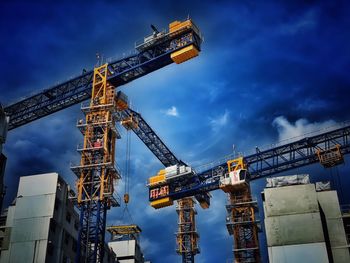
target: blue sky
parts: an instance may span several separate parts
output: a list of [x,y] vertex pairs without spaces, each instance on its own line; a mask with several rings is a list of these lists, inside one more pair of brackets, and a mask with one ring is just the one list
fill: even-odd
[[[69,1],[1,1],[0,6],[0,48],[1,52],[0,73],[0,101],[6,105],[81,73],[83,68],[92,68],[96,62],[95,53],[99,52],[105,57],[117,57],[132,51],[134,43],[150,33],[150,23],[165,29],[170,22],[191,16],[205,37],[200,56],[180,65],[171,65],[121,87],[132,101],[132,107],[140,113],[179,158],[196,167],[208,163],[232,152],[232,144],[238,152],[248,153],[256,146],[269,145],[285,139],[342,122],[350,119],[348,107],[350,52],[350,5],[345,1],[192,1],[78,1]],[[19,176],[55,171],[59,173],[73,186],[75,179],[69,168],[71,162],[80,161],[75,147],[83,139],[74,124],[82,115],[77,105],[10,132],[4,151],[8,158],[5,182],[8,188],[5,200],[7,204],[14,198]],[[148,194],[145,185],[147,179],[163,167],[134,134],[132,137],[131,202],[129,206],[134,221],[143,228],[142,243],[145,255],[155,263],[181,261],[175,253],[176,212],[174,206],[157,211],[148,206]],[[195,257],[199,263],[223,262],[232,256],[232,239],[225,231],[225,195],[218,191],[213,194],[211,209],[204,211],[198,207],[198,225],[201,253]],[[349,187],[348,168],[345,164],[330,172],[315,165],[286,173],[309,172],[313,179],[331,179],[335,187],[341,179],[343,189]],[[117,161],[123,169],[125,161],[126,131],[117,143]],[[111,225],[123,221],[130,224],[128,217],[121,219],[122,207],[109,212],[108,220]],[[263,179],[252,183],[253,193],[258,199],[265,183]],[[350,199],[349,194],[342,190],[341,199],[347,203]],[[263,249],[263,257],[266,262],[266,249]],[[266,245],[261,234],[262,246]],[[120,195],[124,188],[121,182]]]

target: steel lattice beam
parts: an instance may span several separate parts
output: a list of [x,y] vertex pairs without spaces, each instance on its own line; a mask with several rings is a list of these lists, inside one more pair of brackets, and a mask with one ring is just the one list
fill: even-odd
[[133,129],[134,132],[141,140],[152,152],[160,161],[165,167],[173,165],[183,163],[176,158],[176,157],[153,130],[143,118],[140,114],[128,108],[123,114],[128,116],[133,115],[137,119],[138,123],[138,128]]
[[[350,154],[350,124],[341,128],[323,133],[313,136],[304,138],[300,140],[266,150],[261,151],[257,148],[255,154],[244,157],[245,162],[248,166],[249,173],[251,174],[251,180],[253,180],[301,167],[319,162],[316,153],[317,150],[326,151],[333,148],[339,144],[342,155]],[[173,200],[177,200],[183,198],[207,193],[207,192],[219,189],[219,182],[220,176],[227,172],[227,165],[225,161],[223,163],[196,175],[198,176],[190,182],[182,183],[181,182],[175,183],[169,185],[169,196]]]
[[[4,108],[6,115],[10,117],[9,130],[16,128],[76,104],[84,101],[90,98],[91,92],[93,71],[90,71],[65,82],[43,91],[35,95],[8,106]],[[193,38],[189,39],[183,37],[193,31],[191,29],[187,29],[175,35],[169,35],[154,45],[143,51],[135,53],[135,54],[115,61],[108,64],[109,71],[112,73],[107,80],[115,87],[123,85],[161,68],[172,63],[171,53],[193,44],[200,50],[201,40],[198,35],[193,34]],[[171,45],[172,41],[181,40],[184,44],[182,47]]]
[[[317,150],[328,150],[332,148],[337,144],[341,146],[341,150],[344,155],[350,153],[350,125],[334,130],[309,137],[306,137],[300,140],[262,151],[256,148],[256,153],[244,157],[245,162],[248,166],[252,179],[256,179],[267,176],[319,162],[316,153]],[[206,177],[211,174],[215,174],[215,172],[218,168],[227,169],[226,163],[222,163],[200,174],[199,176]]]

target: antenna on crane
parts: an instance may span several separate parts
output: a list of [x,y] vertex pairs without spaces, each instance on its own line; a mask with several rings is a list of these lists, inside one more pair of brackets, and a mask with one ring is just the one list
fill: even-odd
[[103,55],[98,52],[96,52],[97,66],[101,66],[103,62]]
[[151,24],[151,27],[154,33],[157,34],[159,33],[159,31],[155,26]]

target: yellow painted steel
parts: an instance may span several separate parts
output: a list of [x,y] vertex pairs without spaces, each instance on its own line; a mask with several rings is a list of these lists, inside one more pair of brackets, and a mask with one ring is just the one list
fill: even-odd
[[132,225],[124,225],[114,226],[110,226],[106,228],[106,231],[110,232],[111,234],[118,235],[122,235],[137,234],[142,232],[141,228],[138,226],[134,224]]
[[184,198],[177,201],[178,225],[178,231],[176,235],[177,246],[176,251],[178,254],[183,254],[190,253],[196,255],[199,251],[198,243],[199,237],[198,233],[196,231],[196,224],[195,219],[196,211],[194,207],[195,202],[194,202],[193,198]]
[[231,160],[227,161],[228,168],[228,172],[236,171],[240,169],[246,169],[246,165],[243,160],[243,157],[241,157]]
[[[182,22],[180,21],[175,21],[169,24],[169,34],[173,36],[182,32],[186,30],[192,29],[194,31],[187,34],[186,34],[185,38],[192,39],[193,39],[193,32],[195,32],[199,37],[200,35],[199,29],[196,26],[192,21],[191,19],[188,19]],[[171,54],[171,58],[175,63],[179,64],[197,56],[198,56],[199,52],[199,51],[193,44],[189,46],[188,46],[176,51]],[[186,45],[186,42],[179,39],[176,43],[176,47],[181,47]]]
[[158,174],[156,176],[150,177],[149,182],[150,186],[153,186],[161,183],[165,183],[166,182],[165,171],[166,170],[160,170]]
[[127,204],[129,203],[130,198],[129,194],[125,193],[127,194],[124,194],[124,198],[122,199],[124,199],[124,203]]
[[326,168],[334,167],[335,166],[344,163],[344,159],[343,155],[341,151],[341,145],[337,144],[334,147],[327,150],[323,150],[317,149],[316,154],[318,158],[320,163]]
[[158,209],[164,207],[173,205],[173,200],[169,197],[165,197],[167,198],[162,198],[151,202],[150,204],[153,208]]
[[208,202],[199,202],[200,205],[202,209],[208,209],[209,207],[209,206]]
[[[244,183],[233,186],[220,187],[224,192],[228,193],[229,203],[227,207],[229,223],[226,225],[230,235],[233,235],[234,241],[234,248],[233,250],[235,259],[235,263],[240,263],[247,262],[245,256],[249,254],[249,262],[261,263],[259,251],[258,232],[257,224],[255,220],[255,211],[257,204],[253,199],[251,194],[249,181]],[[227,161],[228,169],[228,173],[239,170],[246,170],[247,166],[244,162],[243,156],[235,159]]]
[[188,19],[182,22],[180,21],[175,21],[169,24],[169,33],[173,33],[175,32],[183,29],[195,27],[191,19]]
[[125,101],[120,99],[116,102],[118,110],[121,111],[126,110],[128,107],[128,103]]
[[138,127],[138,119],[137,119],[132,115],[131,115],[125,119],[121,121],[121,125],[123,125],[126,130],[137,129]]
[[94,69],[93,85],[92,92],[92,96],[90,104],[91,107],[97,104],[106,104],[106,97],[107,77],[107,64],[105,64],[101,66]]
[[188,60],[197,56],[198,56],[199,52],[197,48],[192,44],[192,45],[186,47],[177,51],[172,53],[171,55],[171,59],[176,63],[179,64],[184,62]]
[[[107,80],[108,74],[108,63],[94,69],[93,84],[90,105],[86,112],[83,148],[81,152],[80,171],[79,178],[76,184],[78,196],[77,197],[78,204],[95,200],[105,201],[110,205],[114,189],[114,182],[119,176],[116,170],[105,168],[108,166],[113,167],[114,163],[116,132],[111,128],[115,126],[115,120],[112,116],[112,112],[118,110],[118,104],[115,98],[114,87],[109,84]],[[122,102],[121,107],[125,107]],[[97,168],[99,166],[102,168]]]

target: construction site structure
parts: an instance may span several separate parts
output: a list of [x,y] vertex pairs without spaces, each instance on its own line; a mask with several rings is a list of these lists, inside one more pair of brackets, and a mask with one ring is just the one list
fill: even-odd
[[[77,242],[79,226],[79,215],[73,203],[69,197],[72,193],[72,191],[65,181],[56,173],[43,174],[20,177],[17,196],[11,205],[5,210],[1,217],[1,248],[0,263],[16,262],[20,263],[31,262],[50,262],[54,263],[69,262],[73,262],[77,252]],[[115,254],[109,250],[107,244],[104,242],[104,249],[108,257],[105,257],[104,263],[115,263]]]
[[337,144],[332,147],[326,150],[321,149],[317,149],[316,153],[320,163],[326,168],[330,168],[340,164],[344,163],[344,159],[343,155],[341,151],[341,145],[339,144]]
[[107,231],[111,234],[111,238],[108,244],[111,250],[117,254],[117,258],[118,262],[123,263],[144,263],[144,258],[140,248],[140,240],[139,236],[142,231],[138,225],[133,224],[131,225],[125,225],[111,226],[107,227]]
[[331,190],[330,184],[318,183],[314,184],[310,183],[309,175],[295,175],[270,178],[262,194],[263,203],[265,214],[265,225],[269,259],[271,263],[303,262],[318,263],[326,263],[330,262],[341,263],[350,262],[349,247],[346,236],[337,194],[336,191]]
[[81,154],[81,159],[80,164],[71,167],[72,171],[77,175],[78,179],[76,186],[77,190],[77,201],[80,211],[80,227],[78,241],[78,249],[76,258],[76,262],[102,262],[104,255],[104,247],[106,216],[107,210],[120,205],[114,194],[114,186],[121,177],[120,172],[116,165],[114,156],[116,139],[121,137],[115,127],[117,112],[127,109],[128,105],[127,100],[117,96],[114,91],[114,87],[107,82],[108,75],[110,74],[107,64],[94,69],[92,92],[90,103],[87,106],[83,105],[82,110],[85,115],[85,120],[80,120],[77,125],[84,136],[84,141],[82,147],[78,146],[78,150]]
[[176,238],[177,244],[176,252],[182,256],[182,262],[186,263],[190,263],[194,262],[194,257],[199,251],[199,236],[196,229],[195,215],[197,214],[195,207],[195,200],[190,197],[188,198],[184,198],[177,201],[176,210],[178,214],[178,230],[176,234]]
[[[108,78],[109,83],[114,86],[120,86],[174,62],[181,63],[199,54],[202,39],[198,29],[190,19],[183,22],[176,22],[171,24],[168,32],[160,32],[155,29],[152,35],[144,39],[142,44],[136,44],[137,54],[115,61],[107,65],[109,73]],[[340,144],[339,153],[343,155],[349,153],[349,125],[340,129],[297,141],[289,144],[282,145],[263,151],[258,148],[256,154],[243,157],[252,179],[274,174],[321,161],[315,152],[319,149],[321,154],[331,149],[336,144]],[[5,108],[6,115],[10,117],[9,130],[19,127],[25,124],[53,113],[90,98],[93,81],[94,71],[83,72],[82,75],[32,96]],[[174,200],[194,196],[202,208],[208,208],[210,204],[210,191],[220,188],[219,183],[220,179],[227,171],[226,163],[213,167],[201,173],[190,173],[185,177],[178,176],[176,183],[166,184],[150,184],[150,191],[161,187],[166,191],[159,191],[159,195],[150,195],[150,201],[158,208],[172,204]],[[184,163],[178,161],[170,151],[146,123],[131,128],[166,167],[173,165],[183,165]],[[120,113],[124,117],[130,117],[133,112],[130,108]],[[141,116],[137,113],[133,116],[140,121]]]
[[[111,206],[118,206],[118,201],[113,194],[115,180],[120,179],[120,174],[114,163],[115,139],[119,136],[114,126],[115,99],[112,93],[113,89],[161,68],[174,62],[179,64],[197,56],[201,49],[202,38],[200,32],[191,19],[183,21],[175,21],[169,25],[169,31],[160,32],[152,25],[153,33],[135,45],[136,53],[89,71],[84,70],[82,75],[32,96],[5,108],[6,115],[10,117],[9,130],[16,128],[90,98],[92,102],[87,106],[83,105],[82,109],[86,116],[85,121],[79,121],[78,126],[84,135],[84,144],[77,149],[82,155],[80,164],[71,167],[74,173],[78,176],[76,200],[80,208],[81,213],[80,230],[76,262],[102,262],[104,252],[101,245],[104,239],[106,212]],[[175,165],[180,162],[147,124],[142,120],[141,116],[130,109],[126,108],[121,110],[119,116],[123,126],[134,131],[146,145],[165,166]],[[129,199],[126,194],[125,200]]]
[[5,155],[2,153],[3,145],[6,141],[9,118],[5,113],[3,108],[1,104],[0,105],[0,212],[2,209],[3,200],[5,193],[4,178],[6,163],[7,159]]
[[235,262],[239,263],[242,262],[261,262],[260,258],[258,236],[258,226],[259,220],[256,219],[256,213],[258,209],[257,200],[253,199],[251,193],[249,182],[249,176],[246,165],[244,163],[242,157],[235,159],[227,162],[228,168],[228,173],[223,176],[220,180],[220,187],[228,196],[228,203],[226,206],[227,211],[226,226],[230,235],[233,235],[234,241],[234,246],[233,250],[234,254]]
[[[80,164],[76,166],[72,166],[72,171],[78,176],[77,189],[77,202],[81,212],[80,219],[80,228],[78,242],[78,250],[76,258],[76,262],[102,262],[104,255],[103,245],[104,243],[107,210],[113,207],[119,206],[119,202],[114,195],[114,186],[117,180],[121,178],[120,173],[115,163],[115,142],[120,136],[115,126],[118,117],[123,115],[118,113],[128,109],[128,101],[121,96],[116,96],[114,91],[116,83],[111,81],[114,69],[110,68],[108,63],[94,69],[93,76],[91,98],[89,106],[81,108],[86,115],[85,122],[82,120],[77,124],[84,136],[84,142],[83,147],[77,149],[81,154],[81,160]],[[198,55],[200,49],[193,44],[191,44],[199,33],[198,29],[194,25],[190,19],[184,22],[175,22],[170,24],[169,30],[169,34],[159,34],[153,35],[145,40],[143,44],[136,47],[140,52],[151,49],[150,47],[163,42],[167,39],[171,38],[170,47],[166,47],[173,50],[170,57],[177,64],[181,63]],[[120,119],[121,123],[127,130],[138,129],[137,119],[131,115],[124,119]],[[126,203],[129,201],[129,195],[125,194],[124,199]],[[187,32],[179,39],[173,39],[183,33],[181,32]],[[123,94],[118,91],[118,95]]]
[[233,251],[235,258],[235,262],[260,262],[258,241],[259,221],[256,217],[257,207],[257,201],[251,196],[249,181],[319,162],[326,167],[332,167],[343,162],[335,162],[333,158],[319,158],[325,155],[337,149],[338,160],[343,160],[343,155],[350,153],[350,125],[344,123],[343,127],[303,138],[299,140],[262,151],[256,146],[256,153],[216,165],[200,173],[196,173],[190,166],[183,170],[178,169],[175,175],[168,176],[162,169],[156,176],[150,177],[148,184],[150,205],[156,209],[171,205],[174,201],[188,197],[195,196],[202,208],[206,209],[210,206],[209,192],[214,190],[221,189],[228,193],[229,201],[227,208],[228,213],[227,226],[229,233],[234,235],[234,246]]
[[[249,178],[250,181],[298,168],[317,163],[322,163],[317,153],[322,153],[334,148],[338,145],[339,149],[340,158],[350,153],[350,126],[347,122],[343,127],[316,134],[316,135],[303,138],[293,142],[276,146],[262,151],[256,146],[256,153],[242,157],[245,165],[246,165]],[[190,167],[187,168],[189,172],[178,173],[176,177],[171,177],[163,175],[161,170],[156,176],[150,177],[148,184],[150,205],[156,209],[167,206],[172,205],[174,201],[182,198],[194,196],[203,208],[209,207],[210,201],[207,197],[208,192],[220,189],[220,185],[223,177],[228,176],[229,166],[226,161],[218,163],[208,169],[201,172],[197,172]],[[161,191],[161,189],[166,189],[166,191]]]

